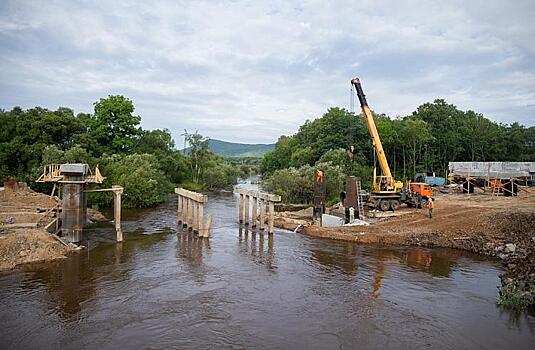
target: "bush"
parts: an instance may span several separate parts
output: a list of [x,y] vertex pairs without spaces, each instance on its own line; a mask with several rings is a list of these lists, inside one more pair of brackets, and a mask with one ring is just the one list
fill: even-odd
[[238,169],[227,162],[217,159],[209,162],[209,163],[203,173],[202,178],[203,183],[205,189],[211,190],[229,188],[236,184],[239,173]]
[[530,302],[529,298],[530,294],[535,292],[535,287],[530,291],[524,291],[512,283],[501,287],[498,295],[497,304],[505,308],[517,311],[523,310],[529,306]]
[[289,168],[277,170],[262,182],[262,187],[267,191],[280,195],[285,203],[297,203],[304,204],[313,202],[314,192],[314,180],[316,169],[319,168],[324,171],[326,182],[326,199],[330,202],[337,201],[340,192],[344,189],[345,183],[345,174],[341,167],[332,165],[329,163],[317,163],[315,167],[308,165],[303,166],[299,168]]
[[[160,165],[155,156],[147,154],[131,154],[133,155],[123,156],[116,155],[108,157],[102,158],[101,171],[106,178],[101,187],[108,188],[115,184],[124,187],[123,205],[125,208],[144,207],[149,207],[164,201],[168,193],[172,190],[172,186],[160,168]],[[113,196],[108,193],[93,193],[89,198],[90,203],[105,206],[110,206],[113,202]]]

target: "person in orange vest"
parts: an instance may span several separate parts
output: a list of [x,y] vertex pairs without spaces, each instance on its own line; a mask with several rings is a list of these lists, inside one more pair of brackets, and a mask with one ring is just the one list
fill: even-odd
[[433,198],[429,198],[429,200],[427,204],[429,218],[432,219],[432,212],[434,207],[434,203]]

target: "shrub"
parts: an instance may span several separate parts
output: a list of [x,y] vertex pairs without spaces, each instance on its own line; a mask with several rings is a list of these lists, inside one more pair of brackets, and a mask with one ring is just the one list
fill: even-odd
[[267,191],[280,195],[285,203],[312,203],[314,194],[314,180],[316,168],[323,169],[326,179],[326,199],[331,202],[336,201],[344,187],[345,181],[345,175],[341,167],[332,165],[329,163],[319,163],[314,167],[307,165],[297,168],[289,168],[277,170],[262,182],[262,187]]
[[[113,185],[118,185],[124,187],[123,205],[125,208],[144,207],[149,207],[164,201],[168,193],[172,190],[172,186],[160,168],[160,165],[155,156],[147,154],[131,154],[133,155],[122,156],[116,155],[108,157],[102,158],[101,171],[106,178],[105,182],[100,186],[107,189]],[[94,193],[88,197],[91,204],[110,206],[113,202],[113,195],[106,193]]]
[[239,173],[237,168],[228,163],[220,159],[216,159],[209,162],[209,163],[203,172],[202,179],[205,189],[211,190],[229,188],[236,184]]
[[518,311],[525,309],[529,305],[529,301],[528,296],[529,292],[525,292],[521,289],[512,283],[501,287],[498,294],[497,304],[505,308],[513,310]]

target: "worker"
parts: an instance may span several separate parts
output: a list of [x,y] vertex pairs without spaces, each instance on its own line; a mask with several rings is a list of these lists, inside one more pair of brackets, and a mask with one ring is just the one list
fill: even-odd
[[427,204],[429,218],[432,219],[432,212],[434,207],[434,203],[433,198],[429,198],[429,200]]
[[322,170],[318,169],[316,171],[316,182],[319,183],[323,183],[324,181],[324,172]]

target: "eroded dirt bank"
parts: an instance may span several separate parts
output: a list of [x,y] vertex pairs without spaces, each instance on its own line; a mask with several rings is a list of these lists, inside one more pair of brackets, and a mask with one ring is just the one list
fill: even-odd
[[66,258],[71,249],[66,246],[55,239],[49,234],[39,229],[32,229],[32,230],[12,232],[4,235],[0,235],[0,271],[10,270],[21,265],[31,263],[48,262],[60,259]]
[[[61,242],[54,236],[46,231],[45,227],[55,218],[55,212],[49,211],[60,203],[57,197],[35,192],[24,184],[13,188],[5,188],[0,191],[0,271],[10,270],[25,264],[32,263],[48,262],[64,258],[74,250]],[[92,222],[99,222],[108,221],[106,217],[96,210],[88,209],[88,219]]]

